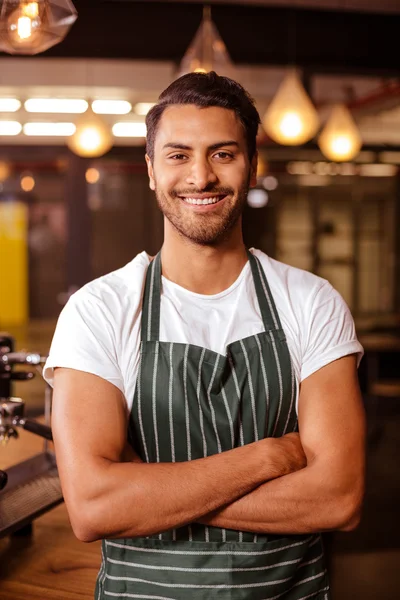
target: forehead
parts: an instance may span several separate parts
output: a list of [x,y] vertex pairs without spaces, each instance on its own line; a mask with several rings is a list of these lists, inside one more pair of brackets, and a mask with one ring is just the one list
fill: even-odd
[[173,105],[165,109],[158,125],[154,148],[162,149],[165,143],[181,143],[193,147],[208,146],[226,140],[235,140],[241,146],[246,144],[244,128],[233,110],[217,107],[200,108],[194,105]]

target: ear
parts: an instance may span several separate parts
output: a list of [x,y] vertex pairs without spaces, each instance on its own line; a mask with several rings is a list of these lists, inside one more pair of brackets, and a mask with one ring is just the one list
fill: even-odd
[[256,151],[252,159],[251,164],[250,185],[250,187],[255,187],[257,184],[257,178],[258,158],[258,152]]
[[147,165],[148,174],[149,178],[149,186],[151,190],[155,191],[155,183],[154,172],[152,164],[150,157],[146,153],[145,158]]

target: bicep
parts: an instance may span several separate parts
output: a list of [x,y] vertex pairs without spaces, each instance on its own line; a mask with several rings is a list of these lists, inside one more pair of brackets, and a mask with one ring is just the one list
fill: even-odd
[[96,495],[97,486],[96,475],[99,466],[122,460],[126,445],[127,423],[127,412],[126,405],[122,392],[111,383],[93,374],[68,368],[59,368],[55,370],[52,416],[52,428],[56,454],[64,495],[67,503],[76,505],[83,499]]
[[358,381],[355,355],[349,355],[330,363],[305,379],[301,384],[299,402],[299,430],[302,443],[309,464],[319,465],[329,473],[333,484],[347,486],[352,480],[363,479],[365,446],[365,418]]

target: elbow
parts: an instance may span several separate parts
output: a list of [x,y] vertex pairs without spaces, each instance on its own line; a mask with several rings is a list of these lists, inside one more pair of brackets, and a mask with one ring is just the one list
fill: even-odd
[[79,507],[67,507],[68,509],[69,516],[72,529],[75,536],[78,540],[84,543],[90,543],[102,539],[102,534],[98,525],[98,521],[92,507],[86,506],[86,507],[81,504]]
[[363,499],[364,495],[364,486],[358,486],[358,488],[350,491],[340,502],[341,506],[339,512],[339,521],[337,529],[341,531],[347,532],[355,530],[358,526],[361,520]]

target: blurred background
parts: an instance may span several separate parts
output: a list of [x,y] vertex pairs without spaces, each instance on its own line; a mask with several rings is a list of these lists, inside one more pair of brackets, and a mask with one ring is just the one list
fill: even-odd
[[[0,314],[0,329],[15,336],[17,346],[47,354],[57,318],[70,295],[85,283],[127,263],[141,250],[156,254],[163,240],[163,223],[148,182],[144,158],[145,116],[164,88],[183,72],[213,70],[238,80],[254,98],[263,123],[257,140],[260,159],[257,188],[250,193],[244,216],[245,242],[281,261],[311,271],[329,280],[348,302],[366,352],[359,373],[368,419],[368,486],[364,517],[358,532],[331,537],[334,600],[399,598],[399,518],[400,487],[397,466],[400,388],[399,358],[400,348],[400,64],[399,60],[400,0],[214,0],[206,4],[193,1],[69,0],[30,2],[0,1]],[[24,397],[31,417],[43,413],[43,381],[36,379],[28,384],[16,383],[16,395]]]

